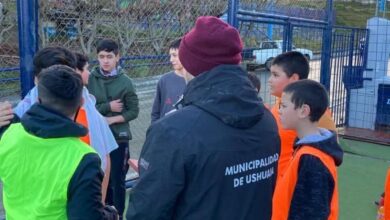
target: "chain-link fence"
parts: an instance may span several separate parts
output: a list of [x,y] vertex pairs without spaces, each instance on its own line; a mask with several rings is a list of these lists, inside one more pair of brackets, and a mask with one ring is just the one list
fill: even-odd
[[92,59],[96,57],[95,48],[97,42],[104,38],[111,38],[118,41],[121,46],[122,66],[128,69],[131,77],[142,77],[161,74],[169,70],[169,60],[167,54],[167,47],[171,41],[181,36],[192,27],[194,20],[201,15],[218,15],[224,12],[227,6],[227,0],[220,0],[211,2],[202,0],[183,1],[165,0],[108,0],[94,1],[86,0],[82,1],[70,0],[40,0],[40,34],[42,47],[49,45],[60,45],[89,55]]
[[0,3],[0,99],[1,99],[7,96],[18,94],[20,90],[19,75],[19,71],[18,40],[17,15],[16,4],[16,0],[2,0]]
[[268,1],[241,0],[238,15],[239,25],[238,25],[245,47],[243,54],[244,59],[244,63],[249,71],[255,71],[262,82],[262,87],[260,95],[267,104],[271,105],[275,102],[275,97],[271,96],[267,84],[268,79],[270,75],[269,69],[273,58],[283,52],[290,50],[298,51],[304,54],[308,59],[310,63],[310,73],[309,77],[318,81],[320,80],[321,64],[324,28],[326,24],[326,1]]

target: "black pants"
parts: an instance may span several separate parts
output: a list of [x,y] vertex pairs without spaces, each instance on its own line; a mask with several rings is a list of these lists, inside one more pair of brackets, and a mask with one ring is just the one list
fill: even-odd
[[128,172],[129,166],[127,162],[130,156],[129,153],[129,142],[118,142],[118,148],[110,153],[111,163],[111,170],[109,182],[107,191],[106,202],[109,205],[114,205],[122,219],[123,214],[125,207],[125,201],[126,193],[125,180],[127,172]]

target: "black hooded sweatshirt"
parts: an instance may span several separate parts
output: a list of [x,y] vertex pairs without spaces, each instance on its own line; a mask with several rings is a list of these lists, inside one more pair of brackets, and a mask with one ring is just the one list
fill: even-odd
[[221,65],[209,71],[201,74],[189,82],[183,96],[184,107],[156,122],[149,128],[139,161],[140,175],[139,182],[131,192],[126,219],[149,220],[164,219],[197,220],[201,219],[248,220],[261,219],[266,220],[271,218],[272,200],[276,177],[277,165],[280,148],[280,142],[276,124],[272,115],[264,106],[251,85],[246,73],[237,65]]
[[[326,166],[322,162],[320,159],[312,155],[305,154],[301,156],[299,163],[298,170],[297,183],[296,183],[290,207],[288,220],[305,220],[309,219],[314,220],[327,220],[329,216],[332,199],[335,186],[335,181],[332,175]],[[343,159],[343,151],[338,143],[336,134],[328,131],[331,135],[320,141],[297,140],[294,146],[295,153],[303,146],[309,146],[315,148],[332,157],[336,166],[341,166]]]

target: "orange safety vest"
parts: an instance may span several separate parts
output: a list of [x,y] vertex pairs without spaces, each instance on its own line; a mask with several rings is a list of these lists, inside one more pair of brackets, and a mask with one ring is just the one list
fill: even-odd
[[277,182],[273,198],[273,203],[272,220],[287,220],[288,218],[291,201],[294,193],[296,184],[297,182],[299,166],[300,159],[302,155],[312,155],[318,158],[327,168],[330,172],[334,180],[334,189],[331,201],[330,213],[328,219],[329,220],[337,220],[338,218],[339,205],[338,200],[338,192],[337,175],[337,171],[335,163],[332,157],[316,148],[308,146],[303,146],[297,150],[292,160],[291,160],[283,177],[277,181]]
[[[295,140],[297,136],[296,132],[293,130],[289,130],[283,129],[280,118],[279,113],[278,113],[281,100],[279,97],[276,101],[276,103],[271,110],[271,112],[275,119],[278,127],[278,131],[281,141],[281,150],[279,159],[278,164],[278,174],[277,179],[281,178],[285,171],[293,154],[293,147]],[[326,112],[322,116],[319,121],[318,126],[329,130],[336,131],[336,127],[334,122],[332,116],[330,109],[328,108]]]
[[385,184],[385,188],[384,205],[384,219],[386,220],[390,220],[390,169],[389,167],[387,174],[387,176]]
[[[88,122],[85,109],[82,106],[79,110],[76,120],[76,122],[82,125],[87,128],[89,128],[88,126]],[[90,145],[90,140],[89,133],[86,133],[88,134],[80,138],[83,142],[89,145]]]

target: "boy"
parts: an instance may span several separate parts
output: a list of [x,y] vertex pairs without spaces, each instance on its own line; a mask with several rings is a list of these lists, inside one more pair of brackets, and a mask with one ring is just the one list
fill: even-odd
[[[309,64],[306,58],[299,52],[291,51],[279,55],[274,59],[270,69],[271,75],[268,81],[270,88],[271,95],[276,96],[277,100],[271,111],[278,125],[279,134],[281,138],[281,153],[278,165],[278,179],[282,176],[293,153],[293,144],[296,137],[296,132],[292,130],[283,129],[280,123],[280,120],[278,112],[280,105],[280,99],[283,89],[289,84],[296,81],[308,78],[309,70]],[[334,131],[336,130],[336,128],[329,110],[328,109],[319,121],[319,126]]]
[[161,118],[174,109],[174,105],[179,99],[183,93],[185,88],[186,84],[184,77],[185,71],[180,61],[178,52],[181,40],[182,39],[178,39],[171,44],[169,48],[170,61],[173,67],[173,71],[167,73],[162,76],[158,81],[156,94],[153,105],[151,115],[151,121],[152,123],[160,118]]
[[62,65],[56,65],[44,70],[39,76],[39,82],[37,86],[39,101],[28,110],[21,119],[21,123],[12,124],[5,132],[0,143],[0,177],[4,184],[3,193],[7,219],[116,219],[117,215],[114,209],[105,210],[101,202],[101,182],[103,177],[100,167],[100,160],[94,150],[81,141],[80,137],[87,135],[88,129],[74,122],[76,115],[83,102],[82,95],[83,87],[81,77],[70,68]]
[[129,158],[129,142],[132,138],[129,125],[129,122],[137,117],[139,112],[138,103],[138,99],[131,79],[126,74],[126,73],[118,64],[120,58],[119,53],[119,47],[117,43],[110,39],[105,39],[100,41],[97,47],[97,52],[99,65],[93,69],[89,77],[88,88],[92,94],[96,97],[96,107],[101,114],[105,116],[110,127],[119,146],[120,147],[110,153],[111,163],[111,171],[109,184],[106,201],[109,204],[113,204],[118,210],[121,217],[125,207],[125,197],[126,193],[125,182],[126,174],[129,167],[127,162]]
[[[94,98],[89,93],[85,86],[82,93],[84,102],[80,112],[77,118],[78,123],[81,115],[86,114],[86,118],[89,118],[92,123],[90,125],[84,124],[89,130],[88,134],[84,137],[81,138],[88,144],[97,152],[101,159],[101,167],[105,174],[109,174],[109,168],[108,166],[110,162],[108,156],[110,152],[118,148],[117,144],[105,120],[96,109]],[[77,71],[78,61],[74,53],[67,49],[62,47],[46,47],[39,51],[34,57],[33,62],[35,81],[36,84],[42,70],[51,66],[61,64],[69,67]],[[38,91],[35,85],[24,98],[14,109],[16,115],[21,118],[25,113],[34,104],[38,101]],[[86,82],[85,80],[85,76],[82,76],[84,87]],[[104,182],[108,181],[108,176],[104,178]],[[82,72],[78,71],[79,74],[84,75]]]
[[298,139],[294,145],[294,153],[283,176],[277,182],[273,199],[273,209],[272,220],[283,220],[292,219],[296,220],[319,219],[335,220],[338,219],[338,195],[337,172],[336,166],[342,164],[343,152],[337,141],[336,135],[328,130],[323,128],[318,128],[318,121],[327,109],[329,102],[327,93],[324,87],[319,83],[312,80],[301,80],[290,84],[285,88],[282,95],[281,104],[279,111],[281,123],[284,129],[291,129],[297,132]]

